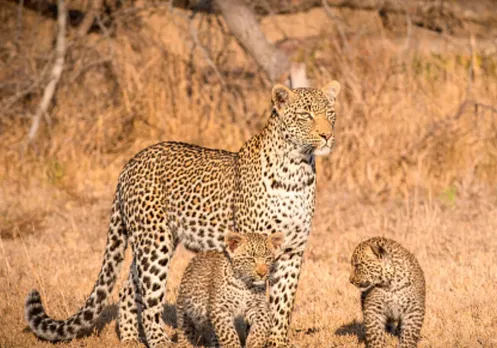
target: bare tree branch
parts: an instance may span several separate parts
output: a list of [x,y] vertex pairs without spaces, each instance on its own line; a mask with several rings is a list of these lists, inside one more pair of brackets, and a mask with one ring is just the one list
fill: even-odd
[[37,134],[42,116],[47,112],[50,102],[52,99],[64,68],[65,57],[67,48],[66,41],[66,31],[67,15],[65,7],[64,0],[58,0],[58,30],[56,42],[56,52],[55,61],[52,70],[50,79],[44,91],[43,96],[35,115],[33,117],[32,125],[29,132],[27,142],[27,146],[34,140]]
[[306,68],[305,63],[293,63],[291,64],[290,75],[290,87],[293,88],[306,87],[310,87],[310,84],[308,78],[307,79]]
[[78,29],[77,34],[78,37],[82,37],[86,35],[93,25],[97,16],[101,10],[103,4],[103,0],[91,0],[90,3],[89,9],[84,16],[83,20],[80,25]]

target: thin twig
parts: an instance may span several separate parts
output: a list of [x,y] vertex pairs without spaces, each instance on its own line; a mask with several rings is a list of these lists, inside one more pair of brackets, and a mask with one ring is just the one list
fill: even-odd
[[214,72],[220,83],[223,90],[226,90],[226,83],[219,70],[217,66],[211,58],[206,48],[199,42],[197,29],[195,28],[193,19],[194,13],[190,18],[180,12],[175,10],[173,6],[173,2],[171,0],[168,5],[170,11],[173,16],[177,15],[181,17],[189,22],[189,27],[190,37],[192,41],[192,46],[193,44],[192,51],[197,47],[201,50],[205,60]]
[[333,22],[336,26],[340,36],[344,44],[346,51],[349,52],[350,50],[350,46],[347,39],[344,31],[342,25],[342,20],[333,14],[327,0],[322,0],[322,4],[326,14]]
[[24,0],[20,0],[19,2],[17,16],[17,23],[16,34],[15,41],[18,48],[20,44],[21,30],[22,32],[22,26],[23,12]]
[[476,47],[474,36],[471,32],[470,35],[469,39],[470,43],[470,46],[469,44],[470,49],[471,61],[469,65],[468,72],[468,81],[466,91],[466,98],[470,98],[472,93],[472,88],[473,80],[475,72],[476,58],[475,54],[476,56],[475,50],[476,52]]
[[64,0],[58,0],[58,31],[56,43],[56,58],[52,70],[50,80],[45,88],[43,96],[36,113],[33,117],[33,121],[28,136],[26,146],[30,144],[35,138],[37,134],[42,116],[48,109],[48,107],[54,95],[55,90],[59,81],[64,68],[65,56],[67,47],[66,42],[66,29],[67,17]]
[[411,36],[412,34],[412,22],[411,17],[409,13],[409,10],[406,3],[402,0],[398,0],[399,5],[404,8],[406,20],[407,29],[406,34],[406,38],[403,47],[403,51],[407,51],[409,49]]
[[206,48],[199,42],[197,30],[194,24],[193,18],[191,18],[190,21],[189,27],[190,31],[190,35],[193,41],[193,48],[198,47],[202,53],[206,62],[211,68],[213,70],[221,85],[224,90],[226,89],[226,83],[223,78],[218,68],[214,62],[211,58]]

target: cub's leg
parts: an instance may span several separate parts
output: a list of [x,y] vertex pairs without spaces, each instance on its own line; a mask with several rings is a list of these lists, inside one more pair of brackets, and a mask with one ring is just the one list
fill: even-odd
[[362,298],[363,316],[364,323],[366,334],[366,347],[371,348],[378,348],[386,346],[385,330],[387,322],[387,317],[385,316],[384,299],[376,293],[374,296],[370,293]]
[[190,344],[196,344],[197,331],[193,322],[187,314],[183,312],[178,310],[177,324],[178,332],[178,347],[189,347]]
[[266,300],[265,294],[259,294],[252,299],[247,304],[248,308],[246,312],[246,317],[250,327],[249,334],[247,338],[246,347],[249,348],[261,348],[265,346],[271,325],[271,315],[269,306]]
[[143,304],[142,317],[143,326],[147,340],[149,346],[153,348],[162,346],[170,342],[162,326],[163,322],[161,317],[164,307],[165,302],[166,284],[169,263],[173,255],[176,244],[172,235],[167,228],[165,232],[162,226],[162,232],[158,233],[147,232],[139,235],[134,242],[134,247],[138,278],[140,283],[140,290],[142,297]]
[[399,339],[400,341],[399,348],[413,348],[417,347],[417,342],[419,341],[421,329],[423,323],[424,315],[424,309],[421,307],[415,307],[410,313],[402,317],[400,328],[400,335]]
[[284,347],[288,346],[288,331],[295,298],[301,267],[303,252],[283,254],[276,263],[271,277],[270,294],[270,308],[272,316],[272,321],[269,339],[267,345],[269,347]]
[[220,304],[211,308],[210,318],[212,325],[214,329],[215,337],[211,342],[216,346],[220,346],[224,348],[241,348],[241,344],[234,323],[231,313],[228,313],[227,309],[225,305]]
[[139,341],[139,336],[138,311],[137,304],[141,304],[141,298],[138,286],[138,280],[135,261],[134,258],[130,268],[128,279],[124,286],[121,290],[119,296],[119,312],[118,325],[121,341]]

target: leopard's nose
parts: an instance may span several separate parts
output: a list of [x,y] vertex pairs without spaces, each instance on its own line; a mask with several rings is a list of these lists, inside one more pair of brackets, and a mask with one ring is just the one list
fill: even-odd
[[327,141],[331,138],[333,134],[331,133],[320,133],[319,135],[326,141]]
[[257,265],[256,266],[256,273],[261,277],[265,277],[268,273],[269,268],[268,267],[266,264],[259,264]]
[[354,278],[352,273],[349,277],[349,282],[353,284],[354,282]]

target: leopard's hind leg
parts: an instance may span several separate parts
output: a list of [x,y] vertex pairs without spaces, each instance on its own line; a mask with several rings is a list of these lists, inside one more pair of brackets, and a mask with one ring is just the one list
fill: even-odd
[[118,324],[120,339],[125,342],[128,341],[139,341],[139,320],[138,305],[143,306],[140,291],[138,287],[138,279],[135,260],[134,258],[130,268],[128,279],[119,294],[119,313]]
[[162,313],[163,312],[166,298],[166,283],[169,266],[169,263],[173,255],[176,243],[172,233],[168,230],[163,232],[143,234],[133,242],[138,244],[134,246],[138,278],[140,285],[139,287],[143,302],[142,319],[143,326],[149,347],[157,347],[170,342],[163,328]]

